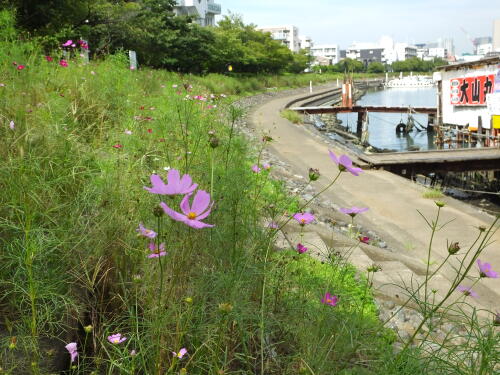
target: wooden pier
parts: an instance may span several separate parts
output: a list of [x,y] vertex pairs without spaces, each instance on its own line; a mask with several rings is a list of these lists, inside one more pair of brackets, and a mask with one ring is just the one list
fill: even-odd
[[459,172],[479,170],[500,170],[500,148],[488,147],[482,148],[454,149],[423,151],[386,153],[374,154],[357,154],[357,158],[368,164],[371,168],[379,168],[405,175],[414,175],[420,173],[454,171]]
[[353,112],[361,113],[372,112],[395,113],[408,113],[410,110],[412,113],[436,115],[437,111],[437,108],[429,107],[394,107],[372,106],[359,106],[345,107],[339,106],[341,107],[294,107],[289,109],[305,114],[331,114]]

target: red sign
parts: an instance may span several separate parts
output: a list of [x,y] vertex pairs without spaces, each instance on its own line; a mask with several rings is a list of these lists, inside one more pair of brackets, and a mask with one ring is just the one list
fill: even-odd
[[486,106],[486,95],[494,92],[495,80],[495,74],[490,75],[461,78],[452,79],[450,82],[451,88],[450,96],[451,104],[453,105],[476,106]]

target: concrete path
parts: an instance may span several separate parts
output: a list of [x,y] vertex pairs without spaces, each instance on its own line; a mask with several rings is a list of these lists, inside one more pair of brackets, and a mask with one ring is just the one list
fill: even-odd
[[[430,231],[418,211],[430,221],[436,218],[437,208],[433,200],[422,198],[425,188],[401,177],[382,170],[368,170],[356,177],[348,173],[343,173],[337,183],[325,193],[327,198],[342,207],[369,207],[369,211],[358,216],[357,221],[363,226],[376,232],[391,248],[396,249],[408,258],[418,262],[425,267]],[[327,143],[303,125],[295,125],[282,118],[279,113],[286,103],[301,95],[273,99],[254,109],[248,119],[257,132],[267,133],[274,138],[269,150],[280,159],[292,166],[292,172],[306,176],[310,167],[319,169],[323,176],[314,184],[317,191],[326,186],[339,171],[329,157]],[[434,237],[431,260],[439,263],[447,254],[447,242],[459,242],[461,248],[466,249],[472,244],[479,233],[477,226],[490,226],[495,218],[474,207],[449,197],[440,199],[447,204],[441,211],[440,223],[451,222]],[[473,302],[479,307],[483,306],[493,311],[500,311],[500,279],[483,279],[473,286],[479,297]],[[493,270],[500,272],[500,229],[493,237],[494,243],[488,247],[480,257],[481,261],[491,263]],[[442,270],[442,277],[450,281],[455,275],[451,263]],[[340,147],[329,148],[337,154],[345,153],[345,149]],[[475,265],[470,274],[477,277],[478,271]],[[474,281],[464,281],[464,285],[471,286]],[[406,268],[401,270],[403,274],[410,269]],[[443,287],[450,282],[442,282]]]

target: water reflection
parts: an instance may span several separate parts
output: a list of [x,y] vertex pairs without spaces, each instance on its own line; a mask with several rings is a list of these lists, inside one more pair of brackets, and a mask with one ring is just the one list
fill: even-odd
[[[413,115],[416,126],[410,134],[397,134],[395,130],[396,126],[401,122],[406,124],[408,118],[407,114],[381,113],[369,113],[369,135],[368,142],[372,145],[378,148],[398,151],[435,149],[433,134],[426,131],[419,131],[415,128],[426,128],[427,124],[427,115]],[[361,105],[374,106],[401,107],[409,106],[416,107],[436,107],[437,93],[436,88],[432,87],[427,88],[407,88],[373,89],[367,92],[356,104]],[[351,114],[338,114],[338,119],[342,120],[342,124],[352,132],[356,132],[357,116],[356,112]]]

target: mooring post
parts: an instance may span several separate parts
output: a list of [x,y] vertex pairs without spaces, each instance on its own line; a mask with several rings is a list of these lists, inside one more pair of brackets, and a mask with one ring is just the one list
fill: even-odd
[[363,129],[363,124],[364,116],[365,112],[358,112],[357,115],[357,122],[356,135],[360,138],[361,138]]
[[366,111],[362,113],[362,124],[361,143],[364,145],[368,145],[368,140],[369,134],[368,129],[369,121],[368,116],[368,112]]

